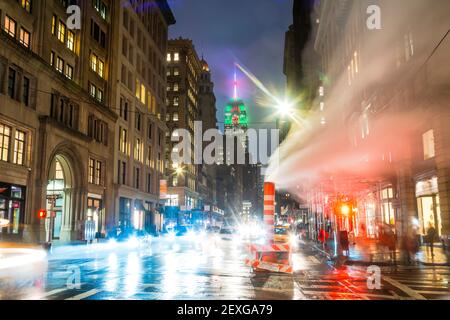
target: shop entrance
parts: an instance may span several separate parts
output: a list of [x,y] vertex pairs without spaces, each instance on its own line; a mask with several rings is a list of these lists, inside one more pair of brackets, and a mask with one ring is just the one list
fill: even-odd
[[51,240],[60,240],[64,235],[64,226],[70,216],[70,211],[71,195],[70,190],[72,186],[72,171],[68,161],[63,156],[57,155],[54,159],[51,164],[47,188],[47,210],[51,218],[47,220],[46,225],[47,230],[50,229],[50,236]]
[[434,195],[430,196],[422,196],[417,199],[418,205],[419,218],[420,230],[421,234],[425,235],[430,226],[433,226],[436,230],[439,236],[441,236],[442,225],[441,220],[441,216],[439,202],[439,195]]

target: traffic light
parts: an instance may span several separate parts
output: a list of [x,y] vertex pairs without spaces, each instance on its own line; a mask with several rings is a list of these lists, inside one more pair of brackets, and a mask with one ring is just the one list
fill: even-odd
[[45,219],[47,215],[47,214],[46,210],[42,209],[38,211],[38,218],[41,219]]

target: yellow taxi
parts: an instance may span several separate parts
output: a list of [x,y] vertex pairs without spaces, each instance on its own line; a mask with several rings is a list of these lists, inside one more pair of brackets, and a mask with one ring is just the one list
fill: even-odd
[[289,226],[275,226],[274,231],[274,242],[283,243],[289,243],[290,241]]

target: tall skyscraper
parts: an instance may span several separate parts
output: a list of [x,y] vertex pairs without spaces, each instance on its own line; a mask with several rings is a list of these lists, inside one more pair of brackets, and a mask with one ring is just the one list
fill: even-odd
[[179,142],[172,142],[172,136],[177,134],[176,129],[186,129],[194,138],[194,122],[199,120],[199,79],[202,72],[202,64],[193,44],[192,40],[179,38],[168,41],[169,45],[167,55],[168,68],[167,101],[166,101],[168,109],[165,120],[169,128],[169,133],[166,137],[168,148],[165,155],[167,162],[166,172],[169,179],[169,198],[167,204],[169,206],[178,207],[187,211],[201,207],[200,197],[197,191],[197,185],[198,165],[194,165],[194,144],[191,145],[191,159],[190,163],[174,163],[172,160],[172,152],[177,153],[181,150],[176,150],[176,146]]

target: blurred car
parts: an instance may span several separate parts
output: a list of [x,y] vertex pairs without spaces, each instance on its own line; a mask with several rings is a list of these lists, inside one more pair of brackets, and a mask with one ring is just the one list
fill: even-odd
[[216,226],[209,226],[206,228],[206,232],[209,233],[219,233],[221,229],[220,227]]
[[223,227],[220,231],[219,233],[221,238],[224,240],[233,240],[233,239],[235,235],[235,230],[233,228],[229,227]]
[[274,229],[274,240],[275,242],[284,243],[288,243],[290,242],[290,238],[289,227],[287,226],[276,226]]
[[178,237],[187,235],[191,230],[192,229],[187,226],[183,225],[181,226],[177,226],[174,231],[176,236]]
[[121,243],[126,242],[138,244],[141,243],[146,243],[151,242],[151,240],[152,236],[147,232],[143,230],[136,230],[128,229],[130,230],[125,230],[121,232],[118,236],[113,238],[116,241]]

